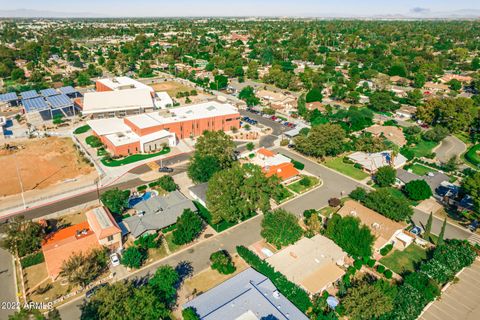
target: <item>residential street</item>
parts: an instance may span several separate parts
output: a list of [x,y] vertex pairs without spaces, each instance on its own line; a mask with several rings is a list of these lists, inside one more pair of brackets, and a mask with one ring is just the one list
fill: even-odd
[[465,144],[461,140],[454,136],[447,136],[441,143],[437,148],[433,150],[436,154],[436,158],[441,162],[445,163],[450,159],[455,156],[459,158],[461,154],[465,152],[467,148]]
[[[0,281],[1,285],[0,296],[0,302],[4,303],[9,302],[16,303],[16,288],[12,257],[9,252],[0,247]],[[7,319],[9,315],[14,313],[16,309],[9,309],[3,308],[3,304],[1,309],[0,307],[0,319]]]

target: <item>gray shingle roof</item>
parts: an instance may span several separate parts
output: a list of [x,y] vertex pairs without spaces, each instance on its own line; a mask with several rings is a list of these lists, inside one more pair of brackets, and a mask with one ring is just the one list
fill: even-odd
[[228,280],[183,305],[183,308],[194,307],[202,320],[215,320],[236,319],[243,316],[243,319],[259,319],[270,316],[280,320],[307,320],[309,319],[278,291],[271,281],[263,275],[250,268]]
[[449,181],[449,177],[443,173],[437,172],[432,176],[424,175],[425,176],[420,176],[402,169],[398,169],[397,172],[397,178],[403,182],[403,183],[407,183],[414,180],[422,180],[426,181],[429,186],[431,187],[432,191],[437,189],[443,181]]
[[133,207],[138,213],[143,213],[125,219],[123,222],[127,225],[130,232],[135,238],[138,237],[147,231],[155,231],[169,226],[175,223],[178,217],[182,214],[185,209],[189,209],[196,212],[196,208],[192,201],[186,198],[183,194],[176,190],[163,197],[155,196],[145,201],[139,203]]
[[202,184],[195,185],[189,188],[190,192],[191,192],[195,195],[201,200],[205,203],[206,203],[206,194],[208,186],[208,183],[200,183]]

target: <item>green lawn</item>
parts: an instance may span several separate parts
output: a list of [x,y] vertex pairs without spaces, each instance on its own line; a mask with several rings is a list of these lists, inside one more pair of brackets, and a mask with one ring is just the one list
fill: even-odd
[[73,134],[81,134],[86,132],[90,130],[91,129],[89,125],[85,125],[80,127],[79,127],[74,130]]
[[427,174],[431,172],[434,173],[438,172],[436,170],[432,169],[421,164],[415,163],[414,164],[403,169],[411,169],[414,174],[421,176],[427,175]]
[[111,160],[109,161],[105,158],[100,161],[106,166],[111,167],[123,166],[122,165],[133,163],[139,161],[144,160],[169,153],[170,151],[170,147],[169,149],[168,147],[157,153],[149,154],[137,154],[125,157],[125,158],[118,160]]
[[345,163],[343,161],[343,157],[339,157],[335,158],[332,158],[327,160],[324,164],[328,167],[337,171],[353,178],[354,179],[358,180],[362,180],[368,177],[369,175],[360,169],[355,168],[353,164]]
[[415,265],[422,260],[427,259],[427,252],[422,248],[414,244],[412,244],[403,251],[395,250],[386,256],[381,258],[379,262],[396,273],[401,275],[406,272],[415,272]]
[[[319,179],[315,177],[303,175],[301,180],[300,180],[289,185],[287,187],[294,192],[299,194],[302,193],[311,188],[319,183]],[[308,185],[303,185],[300,181],[305,181],[303,180],[308,181]]]
[[387,190],[392,196],[398,198],[407,200],[410,204],[410,205],[415,206],[419,204],[417,203],[419,202],[408,199],[404,193],[400,190],[396,188],[392,187],[384,187],[383,189]]
[[416,157],[420,158],[421,157],[425,157],[432,153],[432,149],[438,145],[438,142],[421,140],[418,144],[412,147],[409,147],[410,150],[412,150]]
[[475,166],[480,167],[480,144],[478,144],[469,149],[465,155],[465,159],[469,162]]
[[174,233],[170,232],[166,234],[165,237],[166,242],[171,253],[172,253],[178,250],[181,246],[177,245],[173,242],[173,234]]

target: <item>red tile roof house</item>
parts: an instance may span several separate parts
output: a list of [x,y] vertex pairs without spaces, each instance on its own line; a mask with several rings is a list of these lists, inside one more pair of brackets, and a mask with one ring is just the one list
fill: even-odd
[[284,155],[275,153],[265,148],[261,148],[256,152],[256,156],[252,160],[253,163],[261,166],[264,173],[268,177],[275,175],[279,177],[283,182],[291,181],[297,177],[300,173],[294,166],[290,159]]
[[45,259],[48,275],[53,279],[57,278],[61,270],[63,262],[73,255],[81,253],[87,253],[93,249],[105,247],[112,251],[118,250],[122,248],[122,243],[121,230],[108,210],[103,207],[98,207],[91,210],[86,213],[87,221],[61,229],[49,235],[42,243],[42,249]]

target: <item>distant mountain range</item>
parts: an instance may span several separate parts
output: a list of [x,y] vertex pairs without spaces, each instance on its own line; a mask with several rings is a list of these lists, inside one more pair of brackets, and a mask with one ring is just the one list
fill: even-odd
[[[476,9],[464,9],[447,12],[433,12],[425,8],[413,8],[410,12],[403,14],[360,15],[356,15],[340,13],[308,13],[295,15],[295,17],[316,18],[342,18],[365,19],[480,19],[480,10]],[[46,10],[22,9],[18,9],[14,10],[0,10],[0,17],[7,18],[88,18],[111,17],[116,17],[114,16],[101,13],[83,12],[61,12]]]

